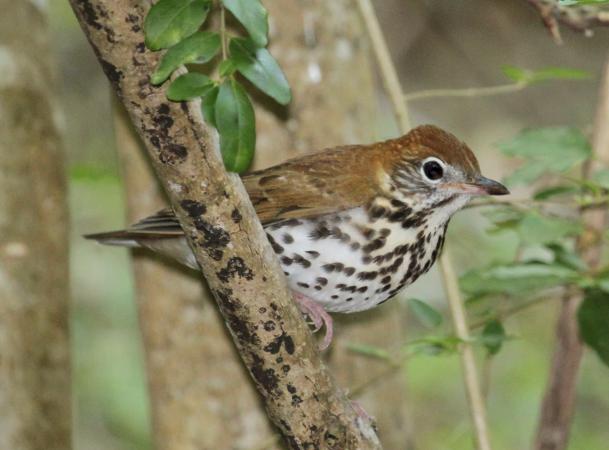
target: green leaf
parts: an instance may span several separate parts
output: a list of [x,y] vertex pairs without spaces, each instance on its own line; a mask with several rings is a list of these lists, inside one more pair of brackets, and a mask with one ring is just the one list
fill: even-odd
[[199,63],[203,63],[207,62],[216,55],[220,47],[221,42],[219,34],[208,32],[196,32],[169,49],[163,57],[157,69],[151,77],[152,84],[157,85],[165,81],[171,74],[175,70],[181,65],[195,62]]
[[552,243],[545,246],[554,253],[554,262],[562,266],[575,270],[579,272],[584,272],[588,270],[587,266],[580,256],[572,250],[566,248],[563,244],[559,243]]
[[144,26],[146,46],[152,50],[158,50],[170,47],[196,32],[204,22],[210,9],[211,3],[209,0],[160,0],[152,6],[145,20]]
[[594,350],[605,364],[609,367],[609,294],[598,290],[591,290],[586,292],[584,300],[579,308],[577,316],[581,335],[585,343]]
[[268,13],[259,0],[222,0],[223,4],[247,30],[255,44],[259,47],[265,47],[268,42]]
[[424,302],[416,299],[409,299],[409,305],[415,315],[420,322],[425,326],[431,328],[437,327],[442,323],[443,319],[442,315],[435,309]]
[[602,188],[607,189],[609,189],[609,169],[601,169],[593,174],[592,179],[592,181]]
[[578,129],[566,127],[550,127],[524,131],[511,140],[498,143],[499,147],[504,154],[525,159],[524,164],[508,178],[510,184],[531,182],[547,172],[561,173],[569,170],[589,157],[591,153],[590,147],[584,135]]
[[208,76],[198,73],[187,73],[174,80],[167,90],[167,97],[173,101],[183,101],[190,100],[194,98],[202,96],[209,92],[213,87],[214,83]]
[[464,341],[455,336],[427,336],[423,338],[414,340],[406,345],[406,349],[412,354],[439,355],[448,355],[457,353],[459,345]]
[[496,355],[500,350],[507,337],[503,325],[497,320],[493,320],[488,322],[483,329],[480,339],[490,356]]
[[247,170],[253,157],[255,148],[255,119],[253,107],[243,87],[235,79],[227,79],[220,87],[215,106],[215,116],[217,128],[220,135],[220,146],[226,168],[230,171],[241,173]]
[[512,66],[505,66],[502,68],[504,75],[514,81],[522,83],[534,83],[551,80],[580,80],[590,78],[590,74],[588,72],[577,69],[557,67],[549,67],[533,71]]
[[219,87],[214,86],[202,97],[201,106],[203,116],[206,122],[217,128],[215,116],[215,105],[219,91]]
[[579,278],[577,271],[555,264],[531,263],[527,264],[502,265],[494,266],[489,268],[472,270],[463,275],[460,280],[461,287],[468,295],[501,294],[514,294],[531,293],[543,289],[573,282]]
[[229,47],[232,61],[233,60],[238,71],[264,93],[270,96],[280,104],[285,105],[291,101],[291,92],[288,82],[276,61],[266,49],[262,48],[257,48],[252,40],[240,38],[232,38]]
[[228,77],[234,74],[234,73],[237,69],[235,63],[231,58],[224,60],[220,63],[218,70],[221,77]]
[[558,241],[565,237],[576,235],[581,232],[581,225],[573,221],[557,217],[552,217],[544,216],[534,211],[532,211],[525,214],[516,229],[523,243],[528,245],[548,243]]
[[518,67],[512,66],[503,66],[502,70],[505,76],[512,80],[516,82],[527,82],[529,77],[529,71]]
[[392,360],[391,356],[389,352],[379,347],[364,344],[348,343],[347,348],[349,351],[361,354],[367,356],[385,360]]
[[562,6],[571,6],[592,5],[603,5],[609,3],[609,0],[559,0],[558,3]]
[[534,200],[546,200],[554,197],[568,194],[572,194],[578,192],[577,187],[570,185],[559,185],[550,187],[546,188],[543,188],[537,191],[533,196]]

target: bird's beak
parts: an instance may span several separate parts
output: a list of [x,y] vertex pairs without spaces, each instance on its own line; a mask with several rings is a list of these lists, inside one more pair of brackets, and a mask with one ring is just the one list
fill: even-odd
[[449,188],[459,193],[473,195],[505,195],[510,193],[508,189],[502,184],[498,182],[482,176],[479,176],[475,181],[467,183],[451,183]]

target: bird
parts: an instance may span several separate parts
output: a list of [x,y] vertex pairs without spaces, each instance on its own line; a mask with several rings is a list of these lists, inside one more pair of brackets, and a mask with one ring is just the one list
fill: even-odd
[[[286,277],[294,299],[302,312],[309,317],[316,331],[325,326],[327,331],[319,348],[326,349],[332,340],[333,331],[331,313],[354,313],[377,307],[396,295],[430,269],[441,252],[450,218],[475,196],[510,194],[505,185],[481,175],[479,164],[472,150],[452,134],[433,125],[421,125],[400,137],[368,145],[340,146],[305,155],[268,168],[243,175],[242,180]],[[172,209],[165,209],[123,230],[84,236],[104,244],[146,248],[170,257],[194,269],[200,268]]]

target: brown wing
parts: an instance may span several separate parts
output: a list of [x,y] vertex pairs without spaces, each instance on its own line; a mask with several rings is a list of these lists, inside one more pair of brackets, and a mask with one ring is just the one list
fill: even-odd
[[380,167],[375,156],[377,152],[375,148],[360,146],[350,146],[331,149],[292,160],[273,167],[249,174],[243,177],[243,181],[261,222],[265,224],[287,219],[313,217],[362,205],[370,201],[378,192],[380,184],[377,180]]
[[[242,179],[258,215],[263,225],[289,219],[314,217],[366,204],[379,193],[382,183],[379,178],[383,176],[381,146],[349,146],[335,148],[312,154],[246,175]],[[121,231],[89,235],[84,237],[108,243],[123,245],[129,241],[151,238],[170,238],[184,235],[182,229],[172,210],[167,208]]]

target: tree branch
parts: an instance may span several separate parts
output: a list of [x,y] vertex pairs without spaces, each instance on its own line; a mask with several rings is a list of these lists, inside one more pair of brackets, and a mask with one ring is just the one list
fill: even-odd
[[593,32],[593,27],[600,26],[609,26],[609,10],[601,8],[597,6],[569,6],[561,5],[557,0],[525,0],[537,10],[544,24],[557,44],[562,44],[562,39],[559,26],[562,24],[575,31],[584,33],[590,36]]
[[69,450],[71,446],[71,389],[69,327],[69,223],[64,153],[56,121],[57,111],[54,101],[54,85],[49,31],[45,8],[39,8],[30,2],[0,0],[0,67],[0,202],[0,448],[16,450]]
[[[583,345],[580,338],[576,315],[583,298],[582,292],[578,289],[568,291],[563,299],[556,330],[556,341],[549,378],[541,409],[541,414],[537,428],[534,449],[539,450],[562,450],[567,448],[570,429],[574,409],[577,378],[583,350]],[[584,167],[584,178],[589,178],[594,171],[602,167],[606,167],[609,161],[609,57],[605,64],[604,73],[599,92],[599,100],[597,108],[592,142],[593,154]],[[591,271],[599,267],[602,249],[602,236],[607,224],[607,214],[606,205],[581,208],[581,214],[584,230],[577,242],[578,252]]]
[[379,449],[380,445],[371,425],[360,418],[343,393],[335,384],[322,362],[311,334],[291,298],[278,263],[238,176],[225,173],[218,149],[216,133],[202,121],[199,102],[175,103],[167,101],[163,87],[153,87],[148,79],[160,56],[148,51],[144,46],[143,20],[150,6],[148,0],[69,0],[105,72],[126,108],[151,157],[153,166],[169,197],[240,354],[265,402],[269,416],[281,431],[291,448],[350,449]]

